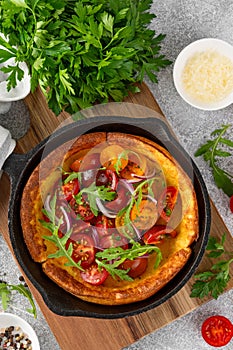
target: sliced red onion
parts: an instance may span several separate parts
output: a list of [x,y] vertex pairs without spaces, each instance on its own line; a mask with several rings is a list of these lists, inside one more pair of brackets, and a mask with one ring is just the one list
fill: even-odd
[[153,197],[149,195],[146,196],[146,197],[157,205],[157,200]]
[[66,210],[65,210],[63,206],[60,207],[60,208],[63,214],[63,215],[65,222],[66,226],[66,230],[67,232],[70,231],[71,227],[71,219],[68,214]]
[[51,209],[50,204],[51,196],[49,193],[46,198],[44,203],[44,207],[47,212],[51,213]]
[[130,183],[131,182],[125,179],[119,179],[119,183],[121,183],[132,195],[134,191],[134,188],[132,184]]
[[98,249],[99,245],[99,236],[97,231],[95,227],[92,227],[92,237],[94,241],[95,247],[97,247]]
[[108,210],[103,204],[100,199],[101,198],[96,198],[96,203],[99,209],[106,217],[111,218],[116,218],[116,213],[112,213],[114,212]]
[[153,178],[155,176],[156,172],[156,168],[153,168],[153,171],[151,173],[143,175],[139,175],[134,173],[131,173],[132,178],[133,177],[141,180]]
[[141,240],[141,238],[143,234],[141,234],[137,227],[134,225],[132,221],[131,220],[131,224],[138,238],[138,240]]

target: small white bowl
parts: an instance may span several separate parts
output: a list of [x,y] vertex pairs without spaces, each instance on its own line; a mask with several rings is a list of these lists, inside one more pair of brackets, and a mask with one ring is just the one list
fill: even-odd
[[5,328],[10,326],[19,327],[20,327],[20,331],[18,333],[22,332],[25,333],[32,343],[31,344],[33,350],[40,350],[40,347],[38,339],[36,334],[31,326],[24,320],[20,317],[16,315],[9,313],[8,313],[2,312],[4,313],[0,313],[0,329]]
[[[24,76],[21,81],[17,81],[17,83],[16,87],[11,89],[8,92],[7,88],[7,84],[6,77],[7,79],[7,74],[3,74],[2,70],[1,72],[0,87],[0,102],[11,102],[20,100],[26,97],[30,92],[30,78],[29,71],[27,66],[25,62],[20,62],[19,66],[24,72]],[[0,67],[5,66],[11,65],[15,65],[15,61],[12,59],[9,60],[0,65]]]
[[175,62],[173,70],[173,77],[175,86],[178,92],[183,99],[189,104],[199,109],[206,110],[218,110],[224,108],[233,103],[233,92],[231,93],[225,98],[219,101],[207,103],[205,102],[200,102],[193,98],[189,96],[185,90],[182,81],[182,75],[183,71],[188,59],[198,52],[202,52],[208,50],[212,50],[217,52],[224,56],[229,58],[233,63],[233,46],[226,42],[222,40],[214,38],[205,38],[196,41],[190,44],[183,49],[178,56]]

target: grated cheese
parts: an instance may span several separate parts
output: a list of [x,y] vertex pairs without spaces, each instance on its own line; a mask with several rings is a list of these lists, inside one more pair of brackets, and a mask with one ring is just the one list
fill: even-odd
[[193,98],[201,102],[217,102],[223,99],[233,91],[233,62],[227,57],[215,51],[211,50],[205,50],[207,51],[195,53],[187,62],[184,69],[182,76],[182,81],[185,89],[187,93]]

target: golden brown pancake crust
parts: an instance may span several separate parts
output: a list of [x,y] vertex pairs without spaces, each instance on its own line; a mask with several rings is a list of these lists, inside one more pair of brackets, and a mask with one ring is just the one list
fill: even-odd
[[[127,304],[148,298],[168,283],[183,267],[187,262],[191,253],[190,245],[198,238],[198,214],[197,201],[192,183],[187,175],[167,150],[155,143],[143,137],[120,133],[104,133],[100,132],[81,136],[74,142],[63,145],[48,155],[32,173],[24,189],[21,204],[21,223],[25,242],[32,257],[37,263],[42,263],[43,271],[56,283],[61,287],[72,294],[86,301],[102,304],[111,305]],[[125,148],[131,146],[145,155],[151,160],[156,159],[163,171],[168,185],[178,187],[181,199],[183,212],[181,221],[178,227],[178,236],[173,239],[171,245],[162,247],[163,259],[158,269],[154,269],[154,255],[150,256],[147,270],[139,277],[130,282],[114,280],[110,275],[102,285],[95,286],[83,281],[77,268],[65,266],[65,258],[48,259],[48,255],[55,252],[57,248],[50,242],[44,239],[43,236],[50,234],[48,230],[42,227],[39,220],[43,218],[42,210],[43,204],[43,191],[47,192],[52,185],[51,180],[51,174],[56,174],[56,170],[65,158],[65,163],[69,163],[69,159],[73,159],[78,152],[82,152],[106,141],[110,144],[118,144]]]

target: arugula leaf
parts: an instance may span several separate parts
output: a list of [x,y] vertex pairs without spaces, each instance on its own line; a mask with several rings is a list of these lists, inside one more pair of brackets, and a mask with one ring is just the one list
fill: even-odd
[[229,259],[221,260],[212,265],[210,270],[199,273],[194,276],[197,279],[193,285],[190,296],[193,297],[203,298],[204,297],[210,295],[214,298],[217,299],[220,294],[223,293],[230,279],[230,266],[233,261],[233,252],[227,252],[224,247],[225,237],[226,239],[226,234],[224,233],[219,243],[216,238],[211,236],[209,238],[206,250],[209,251],[208,257],[214,258],[218,258],[224,254],[229,256]]
[[9,284],[5,282],[1,282],[0,285],[0,293],[2,304],[3,310],[6,311],[9,305],[11,299],[12,291],[16,291],[23,295],[23,296],[27,298],[31,305],[31,309],[27,308],[26,311],[34,315],[34,319],[35,318],[37,317],[37,313],[35,304],[31,293],[29,289],[27,288],[22,284],[15,285]]
[[44,235],[43,238],[54,243],[57,248],[58,248],[56,252],[52,254],[48,255],[48,258],[56,258],[65,257],[67,260],[66,266],[72,266],[77,268],[82,271],[84,270],[81,266],[81,261],[77,262],[77,263],[72,259],[73,247],[72,243],[69,244],[68,249],[66,249],[66,244],[71,234],[71,231],[67,232],[65,235],[60,238],[58,234],[59,230],[59,228],[62,222],[62,218],[61,217],[57,223],[56,222],[55,208],[56,204],[56,195],[54,195],[54,196],[50,203],[51,211],[52,212],[49,212],[44,209],[43,208],[43,212],[50,220],[50,222],[45,221],[43,220],[39,220],[42,225],[42,226],[49,230],[52,234],[51,236]]
[[116,192],[104,186],[98,186],[93,182],[90,186],[81,190],[80,190],[78,194],[74,196],[75,199],[78,204],[82,204],[83,202],[83,194],[86,192],[91,211],[93,212],[95,216],[97,216],[99,210],[96,201],[97,198],[104,201],[110,201],[116,198]]
[[[127,275],[128,270],[117,269],[126,259],[133,260],[144,255],[156,252],[156,259],[154,267],[156,269],[159,265],[162,259],[162,255],[161,251],[157,246],[151,245],[142,245],[138,242],[131,240],[132,247],[127,249],[123,249],[122,247],[112,247],[96,253],[96,262],[99,267],[103,267],[110,273],[113,278],[116,276],[120,277],[122,280],[126,280],[130,281],[134,279]],[[111,264],[108,263],[111,261]]]
[[[31,75],[31,89],[33,93],[38,85],[46,97],[49,106],[57,116],[64,109],[69,113],[73,114],[84,108],[92,106],[95,102],[104,103],[108,101],[110,96],[116,102],[122,101],[129,91],[136,93],[140,89],[133,83],[142,82],[146,74],[153,82],[157,82],[157,72],[172,63],[160,54],[161,44],[166,35],[158,34],[149,28],[151,21],[155,18],[154,14],[149,12],[152,1],[138,0],[115,0],[108,1],[74,0],[70,1],[60,0],[37,0],[33,1],[25,0],[0,0],[0,32],[7,36],[8,42],[0,38],[0,43],[3,47],[1,56],[3,61],[12,53],[17,63],[26,61]],[[8,88],[12,88],[15,84],[14,73],[9,82]],[[11,67],[12,73],[15,68]]]
[[209,163],[210,167],[212,168],[214,180],[218,188],[221,188],[224,192],[226,194],[230,197],[233,195],[233,175],[222,169],[217,165],[218,157],[227,157],[232,156],[232,153],[226,151],[218,148],[220,144],[225,145],[233,149],[233,141],[229,140],[223,136],[226,132],[231,126],[230,124],[228,125],[222,125],[222,128],[214,130],[211,134],[211,136],[216,136],[213,140],[209,140],[196,151],[194,155],[197,157],[199,156],[203,156],[204,160]]

